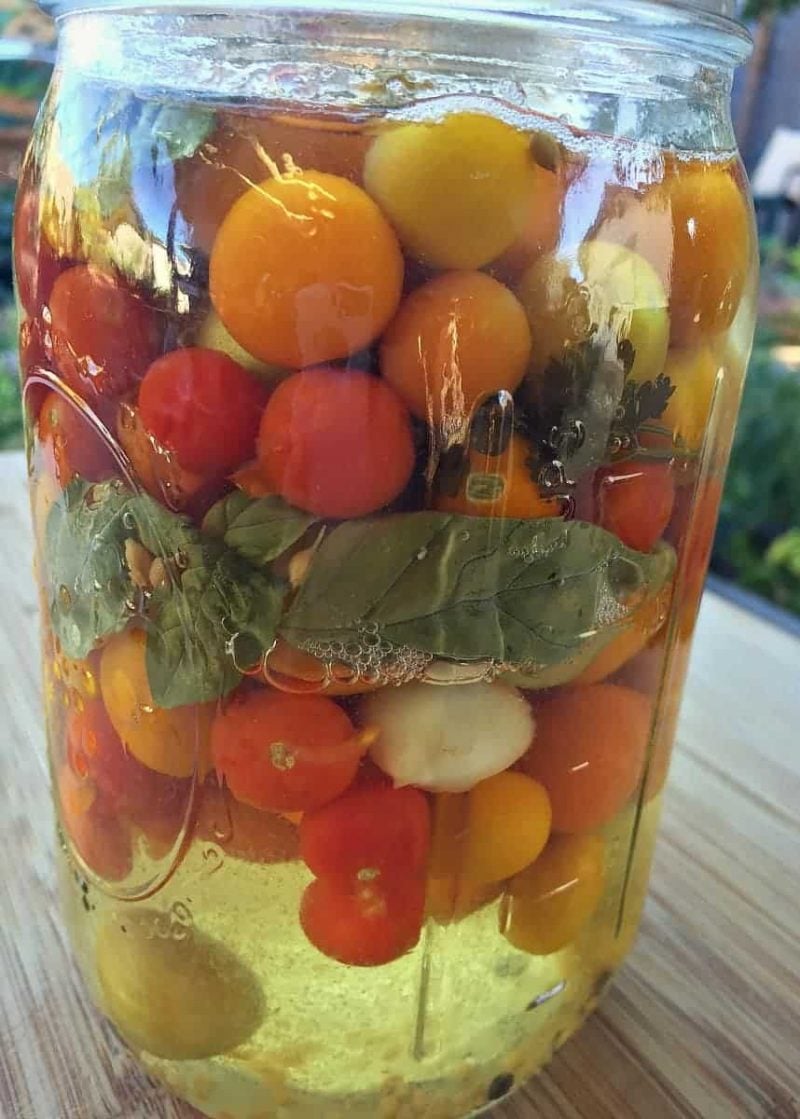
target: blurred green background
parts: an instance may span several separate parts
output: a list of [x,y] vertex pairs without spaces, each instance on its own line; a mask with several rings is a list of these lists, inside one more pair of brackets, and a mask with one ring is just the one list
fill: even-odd
[[[800,244],[800,166],[790,166],[785,174],[786,188],[780,186],[756,198],[761,238],[762,276],[759,323],[712,561],[714,572],[800,616]],[[16,176],[24,144],[49,76],[48,58],[54,35],[49,21],[24,0],[0,0],[0,450],[21,447],[22,435],[16,353],[16,327],[11,286],[11,226]],[[748,0],[741,12],[752,21],[755,49],[750,63],[738,73],[734,97],[734,119],[745,160],[757,186],[759,164],[777,131],[797,129],[800,138],[800,0]]]

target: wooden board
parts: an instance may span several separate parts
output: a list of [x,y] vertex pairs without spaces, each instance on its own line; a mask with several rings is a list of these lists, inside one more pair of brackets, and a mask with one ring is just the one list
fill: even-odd
[[[547,1071],[496,1112],[498,1119],[735,1119],[797,1119],[800,1112],[800,643],[796,638],[714,596],[707,596],[702,612],[649,900],[638,945],[598,1013],[558,1054]],[[147,1078],[86,999],[60,929],[51,858],[52,828],[39,708],[36,602],[31,573],[31,544],[21,456],[0,456],[0,852],[0,1115],[5,1119],[184,1119],[197,1113],[172,1099]]]

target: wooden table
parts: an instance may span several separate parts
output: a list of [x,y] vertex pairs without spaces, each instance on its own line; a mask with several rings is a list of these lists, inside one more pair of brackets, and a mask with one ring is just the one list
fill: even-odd
[[[703,607],[651,891],[639,944],[598,1013],[558,1054],[547,1071],[496,1113],[500,1119],[663,1119],[680,1115],[700,1119],[798,1119],[800,1105],[800,640],[715,596],[708,595]],[[150,1082],[86,999],[60,928],[51,859],[51,817],[40,719],[35,596],[30,571],[31,544],[21,456],[0,456],[0,727],[0,849],[4,854],[0,884],[0,1115],[5,1119],[180,1119],[196,1114]]]

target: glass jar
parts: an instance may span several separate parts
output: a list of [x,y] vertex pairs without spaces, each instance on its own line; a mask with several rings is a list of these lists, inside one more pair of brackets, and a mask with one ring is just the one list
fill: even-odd
[[749,41],[719,4],[533,0],[516,11],[500,4],[301,3],[76,5],[61,15],[59,60],[22,175],[16,220],[17,293],[43,638],[47,728],[60,835],[59,861],[70,934],[93,996],[148,1069],[211,1117],[460,1117],[500,1098],[543,1065],[592,1008],[632,943],[643,900],[679,700],[752,333],[757,265],[751,209],[728,115],[731,76]]

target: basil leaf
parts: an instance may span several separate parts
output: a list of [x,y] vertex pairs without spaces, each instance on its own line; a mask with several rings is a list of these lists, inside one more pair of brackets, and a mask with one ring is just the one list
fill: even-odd
[[296,542],[318,519],[289,505],[279,497],[272,495],[254,500],[238,489],[217,502],[207,513],[203,523],[203,530],[222,539],[225,544],[255,564],[264,565],[277,558]]
[[99,640],[120,631],[137,610],[137,590],[132,581],[125,557],[125,540],[135,540],[155,555],[175,555],[191,545],[197,537],[187,520],[170,513],[147,495],[134,493],[117,482],[90,484],[76,479],[66,487],[49,513],[46,532],[46,552],[50,612],[54,631],[67,655],[79,659],[85,657]]
[[577,653],[601,647],[650,592],[665,584],[674,570],[674,553],[667,546],[651,554],[636,553],[598,525],[558,519],[506,520],[420,512],[342,524],[325,538],[280,630],[295,647],[321,650],[335,643],[347,661],[348,643],[355,649],[379,639],[385,649],[406,649],[457,660],[490,659],[498,664],[531,667],[552,665],[574,658]]

